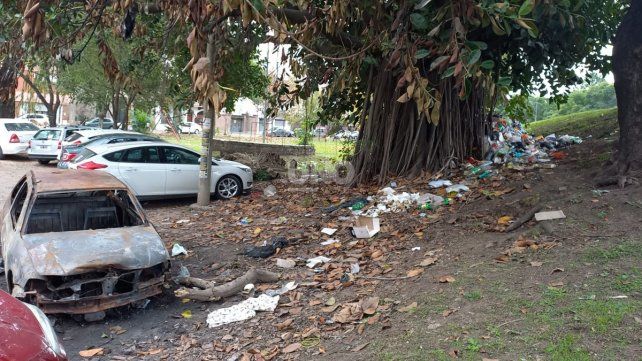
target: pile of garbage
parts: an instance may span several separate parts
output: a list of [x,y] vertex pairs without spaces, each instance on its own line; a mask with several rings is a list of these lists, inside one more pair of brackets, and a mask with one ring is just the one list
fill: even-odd
[[518,164],[541,163],[551,162],[551,158],[559,159],[564,156],[558,151],[574,144],[578,144],[582,142],[581,138],[575,136],[565,135],[559,137],[554,134],[551,134],[545,137],[541,136],[534,137],[526,132],[522,123],[518,121],[501,118],[494,118],[492,133],[488,139],[489,148],[485,155],[485,162],[477,166],[476,172],[480,173],[478,177],[482,179],[490,176],[490,165],[495,164]]

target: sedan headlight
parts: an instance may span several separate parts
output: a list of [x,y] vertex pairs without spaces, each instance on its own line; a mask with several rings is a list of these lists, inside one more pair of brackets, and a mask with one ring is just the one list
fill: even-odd
[[56,355],[62,356],[66,357],[66,353],[63,347],[59,342],[56,335],[54,330],[47,316],[37,307],[31,304],[24,303],[30,310],[37,320],[42,330],[47,344],[52,350]]
[[253,173],[252,172],[250,168],[248,167],[237,167],[240,169],[249,174]]

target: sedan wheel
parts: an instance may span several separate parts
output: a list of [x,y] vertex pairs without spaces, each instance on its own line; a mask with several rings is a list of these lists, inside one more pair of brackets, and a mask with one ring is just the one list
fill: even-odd
[[201,132],[197,129],[195,131],[194,129],[194,134],[197,135]]
[[241,190],[241,185],[239,179],[230,175],[228,175],[221,178],[217,184],[216,189],[216,195],[221,198],[225,199],[229,199],[239,194]]

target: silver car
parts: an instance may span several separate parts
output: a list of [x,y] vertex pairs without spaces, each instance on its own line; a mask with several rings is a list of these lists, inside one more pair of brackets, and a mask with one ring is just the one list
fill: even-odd
[[3,210],[0,237],[8,290],[15,297],[36,305],[46,313],[96,314],[112,308],[126,305],[161,293],[169,263],[169,255],[161,238],[147,219],[138,201],[124,184],[108,173],[102,172],[40,170],[27,173],[14,188]]

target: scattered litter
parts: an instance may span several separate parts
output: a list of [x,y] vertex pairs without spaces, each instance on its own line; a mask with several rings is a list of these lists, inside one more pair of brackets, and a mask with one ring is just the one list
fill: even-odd
[[329,236],[332,236],[337,230],[338,229],[330,228],[324,228],[320,231],[323,233]]
[[353,274],[358,274],[360,271],[360,267],[358,263],[355,263],[350,265],[350,273]]
[[619,296],[614,296],[608,298],[610,299],[626,299],[629,297],[625,295],[617,295]]
[[265,258],[269,257],[277,252],[277,250],[284,248],[289,243],[285,237],[273,237],[270,244],[265,244],[262,246],[251,246],[247,247],[244,253],[247,256],[255,258]]
[[269,290],[265,291],[265,294],[271,297],[278,296],[282,295],[292,290],[296,289],[298,285],[296,282],[292,281],[287,283],[279,289],[275,290]]
[[454,184],[449,180],[434,180],[429,182],[429,187],[432,188],[439,188],[452,186]]
[[446,188],[446,193],[455,193],[459,194],[467,192],[470,190],[468,186],[461,184],[455,184],[457,185],[450,186]]
[[273,185],[268,185],[264,190],[263,192],[264,196],[268,197],[272,197],[276,195],[277,194],[277,190],[275,186]]
[[171,256],[174,257],[175,257],[182,254],[187,255],[187,252],[185,248],[178,243],[175,243],[172,248]]
[[239,224],[244,225],[246,225],[252,222],[252,219],[247,217],[242,218],[239,222]]
[[332,213],[340,209],[352,207],[354,211],[355,206],[360,209],[368,203],[368,199],[363,197],[357,197],[339,204],[339,205],[327,207],[322,209],[322,212],[328,214]]
[[535,217],[536,221],[544,221],[548,220],[563,219],[567,217],[564,214],[561,210],[556,210],[558,211],[551,211],[535,213]]
[[276,261],[276,266],[282,268],[290,269],[295,267],[296,265],[296,261],[291,259],[283,259],[277,258]]
[[191,221],[188,219],[182,219],[175,222],[177,224],[183,224],[188,223]]
[[188,319],[192,318],[192,314],[191,310],[186,310],[181,313],[181,315],[182,317]]
[[394,181],[393,180],[390,184],[390,187],[393,188],[397,188],[397,183]]
[[592,193],[593,195],[598,197],[608,193],[611,192],[608,190],[592,190]]
[[255,289],[255,285],[251,283],[244,285],[243,293],[248,293]]
[[273,297],[263,294],[256,298],[250,298],[243,301],[238,304],[229,307],[216,310],[207,315],[207,323],[210,328],[218,327],[227,324],[253,318],[256,314],[257,311],[273,312],[276,308],[280,297],[278,295]]
[[380,228],[380,222],[378,217],[374,217],[358,216],[352,229],[352,234],[357,238],[370,238],[379,232]]
[[330,261],[332,259],[322,256],[318,256],[307,260],[306,265],[309,268],[314,268],[319,264],[326,263]]
[[321,245],[325,246],[341,242],[337,239],[328,239],[328,240],[321,242]]
[[190,273],[188,269],[183,265],[181,265],[179,270],[178,277],[179,278],[181,278],[190,277]]
[[420,251],[421,249],[421,247],[414,247],[410,250],[413,251]]
[[82,357],[87,358],[89,358],[97,356],[102,356],[104,353],[104,349],[102,348],[95,348],[91,349],[79,351],[79,355]]

